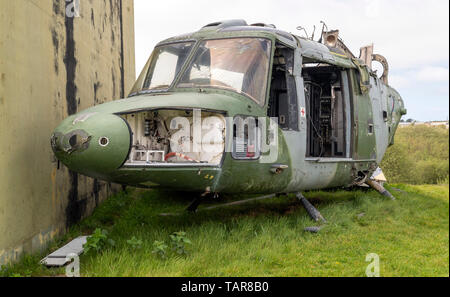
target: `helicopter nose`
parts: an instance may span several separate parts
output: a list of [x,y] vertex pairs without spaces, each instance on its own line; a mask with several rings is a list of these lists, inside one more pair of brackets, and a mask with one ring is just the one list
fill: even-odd
[[51,138],[51,146],[56,157],[71,170],[93,177],[103,178],[123,164],[128,155],[131,143],[131,136],[129,128],[126,122],[118,116],[111,114],[101,114],[92,113],[71,116],[62,122],[55,130]]

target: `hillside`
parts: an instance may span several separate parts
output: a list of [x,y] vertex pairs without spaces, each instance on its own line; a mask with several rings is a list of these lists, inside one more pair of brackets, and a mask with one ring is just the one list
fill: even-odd
[[428,184],[433,184],[448,183],[449,179],[449,130],[443,127],[431,127],[423,125],[410,126],[397,129],[394,146],[389,147],[381,165],[387,179],[391,183]]

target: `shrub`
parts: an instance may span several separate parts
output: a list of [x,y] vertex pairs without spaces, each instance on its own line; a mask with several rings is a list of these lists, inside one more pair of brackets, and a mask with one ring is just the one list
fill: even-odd
[[153,246],[154,248],[152,252],[153,253],[160,257],[160,258],[165,259],[167,258],[167,252],[166,250],[168,247],[165,243],[164,241],[154,241]]
[[143,243],[142,240],[138,239],[137,239],[134,235],[131,239],[127,240],[127,244],[133,248],[134,249],[139,249],[141,248]]
[[178,232],[174,232],[174,233],[170,235],[172,250],[176,252],[177,254],[182,255],[186,255],[187,253],[186,248],[186,244],[191,244],[191,241],[186,237],[186,233],[182,231]]

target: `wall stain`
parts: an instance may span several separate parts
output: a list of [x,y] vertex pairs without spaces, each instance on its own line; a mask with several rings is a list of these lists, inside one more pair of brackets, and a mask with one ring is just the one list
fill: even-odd
[[121,50],[120,54],[121,60],[120,69],[121,75],[121,98],[125,98],[125,85],[124,66],[124,45],[123,26],[123,0],[118,0],[119,2],[119,8],[120,26],[120,30]]
[[92,7],[91,10],[91,23],[94,29],[95,29],[95,22],[94,11]]
[[59,72],[59,66],[58,62],[59,52],[59,42],[58,35],[55,29],[53,27],[51,30],[52,37],[52,41],[54,49],[55,56],[54,61],[54,65],[55,73],[58,74]]
[[55,15],[59,15],[61,12],[61,5],[60,5],[62,1],[58,0],[53,0],[53,11]]
[[77,111],[77,99],[76,101],[77,87],[75,81],[77,61],[75,55],[74,25],[74,18],[68,17],[66,15],[65,20],[66,42],[66,47],[65,51],[64,62],[66,70],[66,91],[67,111],[68,115],[74,115]]
[[[64,21],[66,37],[64,63],[66,70],[66,95],[67,111],[68,115],[74,115],[77,111],[78,107],[76,95],[77,95],[77,87],[75,82],[77,61],[75,55],[74,24],[74,18],[66,16]],[[78,201],[78,181],[79,177],[77,173],[69,171],[70,184],[71,186],[68,195],[68,204],[66,208],[66,225],[71,226],[80,220],[86,208],[86,200]],[[66,7],[71,4],[66,2]]]
[[70,182],[71,186],[68,196],[68,204],[66,210],[66,226],[68,227],[73,225],[81,220],[83,214],[86,210],[87,201],[86,199],[78,200],[78,185],[79,177],[77,173],[69,171]]
[[57,183],[56,184],[57,167],[53,168],[51,173],[52,191],[52,211],[55,211],[56,207],[56,201]]
[[116,96],[116,81],[114,72],[114,68],[111,68],[112,82],[113,86],[112,84],[113,90],[112,90],[113,92],[113,100],[117,99]]
[[96,105],[100,103],[98,99],[98,91],[101,86],[101,83],[98,81],[97,81],[93,84],[94,92],[94,105]]
[[100,188],[99,181],[96,179],[94,179],[93,184],[93,189],[92,191],[94,196],[95,202],[95,203],[96,208],[99,204],[99,196]]
[[115,46],[115,28],[114,23],[115,25],[114,18],[115,10],[115,6],[112,1],[113,0],[109,0],[110,9],[109,20],[111,31],[111,53],[113,53],[113,50]]

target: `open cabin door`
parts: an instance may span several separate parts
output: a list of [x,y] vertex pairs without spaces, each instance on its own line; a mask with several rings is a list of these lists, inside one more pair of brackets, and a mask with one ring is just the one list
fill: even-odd
[[350,94],[349,75],[348,69],[334,65],[328,64],[312,59],[304,58],[303,63],[302,74],[304,81],[307,124],[307,139],[306,158],[351,158],[352,120],[352,110]]

